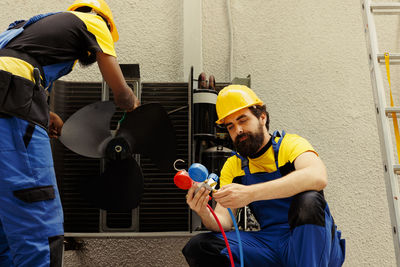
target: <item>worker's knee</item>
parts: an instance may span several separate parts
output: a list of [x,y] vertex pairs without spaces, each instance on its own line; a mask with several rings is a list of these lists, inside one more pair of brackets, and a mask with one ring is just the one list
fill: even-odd
[[199,234],[192,237],[184,247],[182,250],[182,252],[185,257],[188,261],[189,262],[188,258],[189,259],[195,258],[203,246],[207,246],[207,240],[205,234],[203,233],[204,234]]
[[326,202],[322,193],[315,191],[307,191],[298,194],[294,196],[289,210],[288,216],[290,228],[292,229],[298,226],[306,224],[311,224],[323,226],[325,225],[325,212]]
[[192,237],[182,250],[182,252],[185,257],[187,262],[191,267],[196,266],[206,266],[210,267],[217,266],[228,266],[229,262],[227,258],[220,253],[225,247],[225,242],[218,238],[214,234],[210,233],[203,233]]

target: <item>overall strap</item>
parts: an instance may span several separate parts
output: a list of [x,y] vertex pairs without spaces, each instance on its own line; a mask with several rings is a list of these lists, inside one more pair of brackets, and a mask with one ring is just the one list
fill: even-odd
[[[281,143],[286,133],[284,132],[286,131],[282,131],[282,135],[278,132],[280,131],[274,131],[272,138],[272,145],[274,152],[275,161],[277,170],[279,171],[278,158],[279,151]],[[277,137],[280,137],[277,143],[275,140],[276,136]]]
[[[27,21],[22,20],[18,20],[10,24],[6,31],[0,33],[0,48],[4,48],[7,44],[17,36],[23,32],[25,28],[41,19],[51,15],[52,15],[57,13],[45,13],[47,14],[43,14],[37,15],[31,18]],[[25,22],[22,26],[17,28],[18,24]]]
[[241,167],[244,171],[246,176],[247,175],[250,175],[249,164],[249,163],[248,159],[243,157],[236,152],[232,150],[231,154],[232,156],[235,155],[241,160]]

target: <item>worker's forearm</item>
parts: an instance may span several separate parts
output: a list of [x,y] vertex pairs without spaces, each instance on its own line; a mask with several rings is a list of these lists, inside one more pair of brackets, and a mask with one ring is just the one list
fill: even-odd
[[208,209],[208,212],[204,214],[198,214],[200,217],[202,222],[207,229],[213,231],[217,232],[220,231],[218,225],[215,220],[211,212]]
[[115,57],[106,54],[101,52],[97,52],[97,61],[101,72],[104,79],[111,88],[114,95],[114,100],[116,105],[122,109],[127,110],[131,110],[138,105],[137,99],[133,93],[132,89],[128,86],[118,63]]
[[132,91],[133,90],[128,89],[126,90],[119,90],[114,96],[114,100],[116,105],[122,109],[126,110],[130,110],[134,105],[134,95]]
[[[199,215],[202,221],[202,222],[207,229],[211,231],[219,232],[221,231],[218,225],[210,210],[207,214],[203,215]],[[224,220],[223,216],[218,216],[220,215],[216,214],[225,232],[231,229],[231,223]]]
[[256,184],[249,186],[249,196],[253,196],[251,202],[265,200],[284,198],[290,197],[302,192],[310,190],[314,190],[319,191],[326,187],[327,181],[323,174],[317,170],[310,168],[304,168],[306,169],[297,170],[281,178],[271,181],[263,183]]

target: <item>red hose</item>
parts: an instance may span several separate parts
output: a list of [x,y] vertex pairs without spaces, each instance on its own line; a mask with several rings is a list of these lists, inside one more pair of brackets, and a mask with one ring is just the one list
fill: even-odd
[[233,258],[229,244],[226,236],[222,226],[219,220],[213,210],[209,204],[207,204],[207,206],[211,212],[215,219],[220,229],[224,239],[226,245],[230,260],[231,266],[234,267],[234,263]]

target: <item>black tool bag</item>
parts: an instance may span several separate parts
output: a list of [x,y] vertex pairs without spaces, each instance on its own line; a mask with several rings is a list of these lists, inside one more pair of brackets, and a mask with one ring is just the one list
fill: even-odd
[[24,119],[40,126],[47,130],[49,122],[49,108],[47,102],[47,97],[46,92],[43,87],[25,78],[13,74],[4,70],[0,70],[0,113],[3,113]]

